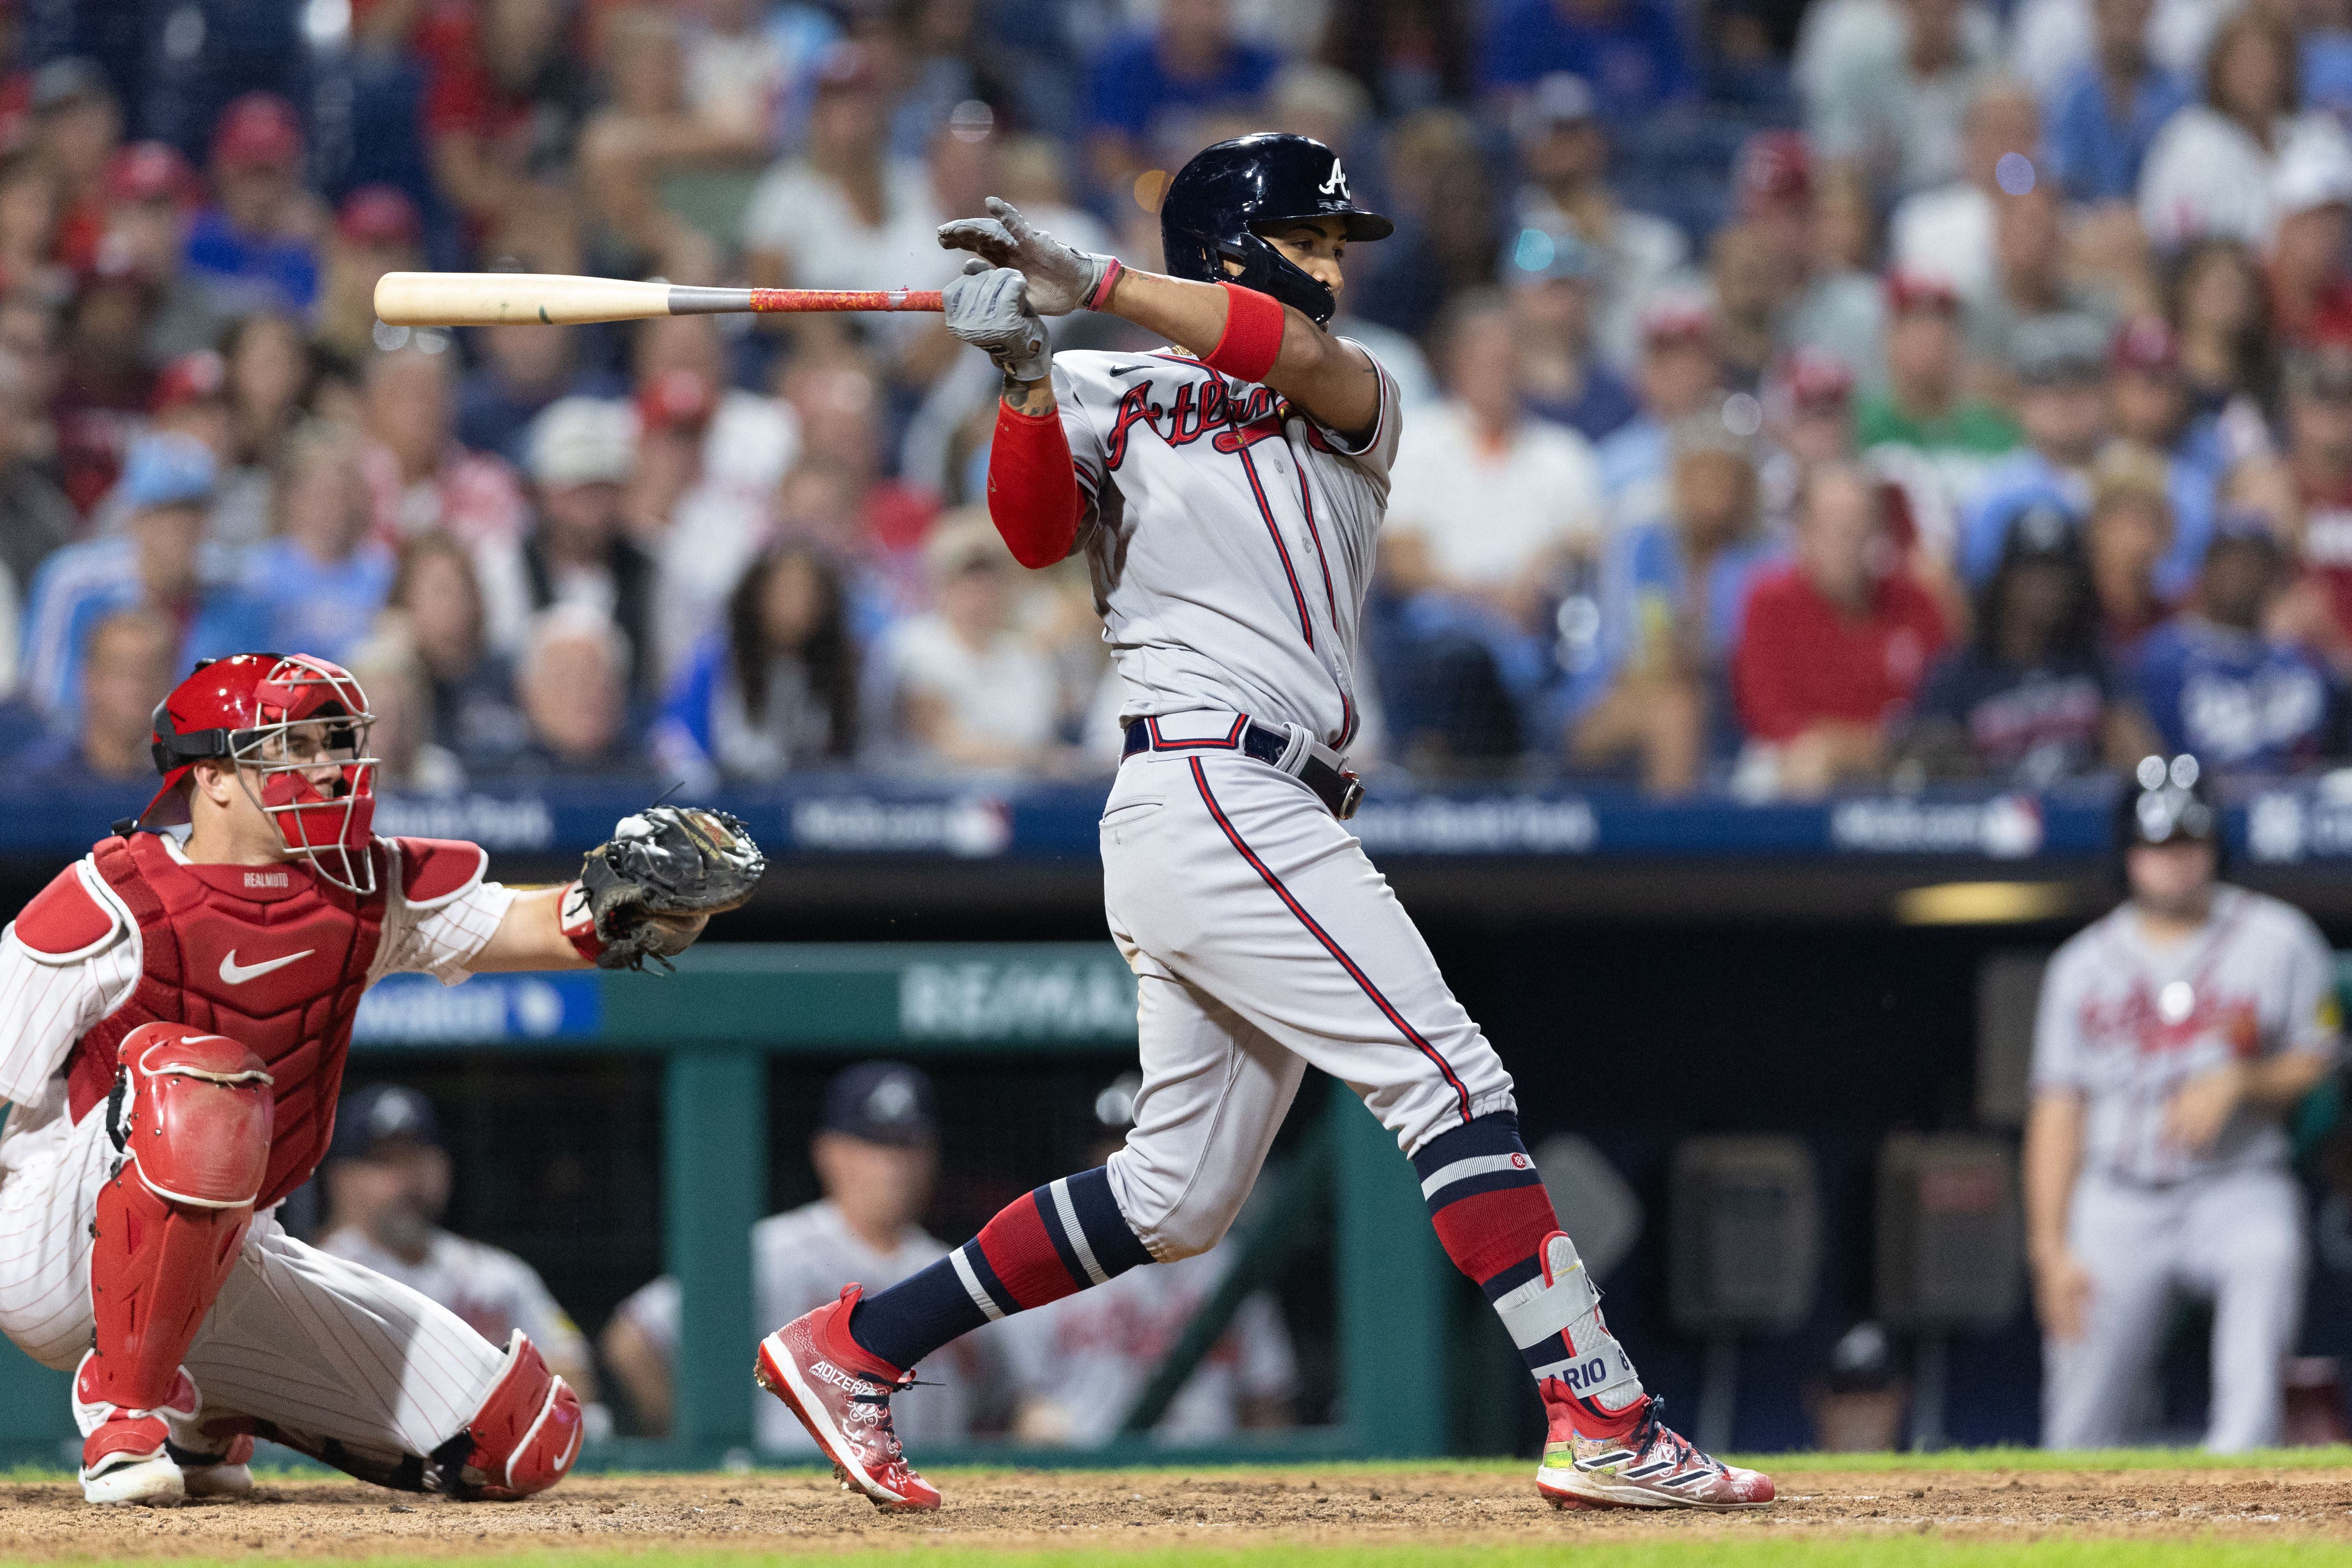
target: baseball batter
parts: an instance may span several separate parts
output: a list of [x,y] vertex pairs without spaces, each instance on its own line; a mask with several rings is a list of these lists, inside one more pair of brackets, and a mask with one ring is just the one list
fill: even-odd
[[302,655],[247,654],[205,664],[156,708],[152,749],[163,784],[142,820],[188,822],[185,837],[121,827],[38,893],[0,936],[0,1093],[12,1102],[0,1146],[0,1331],[41,1363],[73,1371],[84,1495],[94,1503],[142,1502],[249,1491],[253,1438],[269,1436],[375,1483],[469,1499],[517,1499],[559,1481],[578,1452],[581,1405],[522,1331],[499,1347],[415,1290],[290,1238],[271,1212],[325,1153],[360,994],[386,973],[423,971],[454,984],[475,972],[617,965],[684,950],[709,918],[669,900],[662,884],[705,853],[740,876],[703,879],[746,897],[760,860],[721,817],[661,808],[627,819],[566,888],[518,892],[484,879],[485,852],[469,843],[373,837],[372,717],[358,682],[338,666]]
[[2277,1444],[2282,1420],[2281,1361],[2294,1348],[2306,1263],[2299,1190],[2288,1173],[2284,1116],[2332,1067],[2340,1044],[2331,953],[2310,919],[2281,901],[2218,882],[2219,824],[2195,757],[2145,758],[2122,794],[2117,825],[2130,898],[2059,949],[2045,977],[2037,1020],[2024,1168],[2036,1303],[2045,1334],[2044,1446],[2054,1448],[2120,1447],[2155,1360],[2173,1292],[2201,1294],[2215,1303],[2209,1448],[2226,1452]]
[[[1439,1237],[1456,1265],[1481,1284],[1538,1383],[1551,1422],[1538,1487],[1560,1506],[1753,1508],[1772,1500],[1769,1479],[1718,1464],[1670,1431],[1601,1318],[1598,1298],[1519,1142],[1510,1075],[1448,989],[1413,924],[1344,825],[1360,792],[1343,758],[1359,728],[1359,625],[1401,424],[1395,383],[1361,345],[1328,333],[1349,245],[1390,235],[1391,222],[1357,206],[1331,150],[1297,135],[1255,135],[1209,147],[1175,176],[1160,209],[1168,276],[1067,248],[992,199],[993,218],[945,225],[941,244],[979,253],[947,290],[947,323],[1006,373],[988,471],[991,514],[1017,560],[1040,568],[1084,550],[1124,690],[1125,754],[1099,832],[1109,927],[1139,978],[1142,1087],[1128,1142],[1109,1162],[1022,1197],[945,1259],[867,1300],[856,1285],[761,1342],[757,1374],[805,1424],[849,1484],[885,1508],[936,1508],[940,1494],[908,1465],[887,1414],[918,1363],[964,1331],[1148,1265],[1206,1252],[1235,1217],[1308,1063],[1356,1087],[1414,1164]],[[1082,308],[1115,312],[1175,345],[1153,353],[1051,354],[1041,318]]]

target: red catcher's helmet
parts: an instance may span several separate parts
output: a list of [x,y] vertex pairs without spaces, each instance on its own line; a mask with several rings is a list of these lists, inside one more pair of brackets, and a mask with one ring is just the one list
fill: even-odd
[[[149,826],[186,820],[185,795],[179,789],[197,760],[232,761],[248,797],[273,820],[287,855],[308,858],[323,879],[357,894],[374,891],[374,864],[369,852],[376,759],[367,753],[373,718],[356,678],[335,664],[311,656],[251,653],[205,662],[154,710],[152,752],[163,784],[137,825]],[[323,790],[312,775],[330,766],[339,773]]]

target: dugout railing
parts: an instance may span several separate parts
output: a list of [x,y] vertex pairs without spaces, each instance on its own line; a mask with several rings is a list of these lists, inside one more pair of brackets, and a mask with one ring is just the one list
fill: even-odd
[[[1135,1051],[1134,980],[1108,943],[711,945],[686,953],[674,974],[481,975],[451,988],[422,976],[395,976],[369,994],[355,1032],[353,1073],[394,1071],[399,1058],[428,1052],[656,1054],[662,1059],[662,1226],[665,1268],[680,1281],[683,1309],[670,1437],[613,1439],[583,1454],[584,1468],[686,1468],[756,1462],[749,1374],[754,1343],[771,1325],[754,1321],[751,1229],[765,1210],[770,1171],[767,1080],[771,1061],[882,1052],[912,1058],[1099,1055],[1108,1067]],[[1025,1466],[1313,1457],[1405,1458],[1444,1451],[1449,1426],[1444,1325],[1452,1272],[1430,1229],[1413,1173],[1389,1135],[1343,1085],[1329,1084],[1330,1098],[1240,1228],[1225,1282],[1129,1413],[1129,1434],[1086,1450],[993,1443],[922,1456],[928,1464],[1016,1461]],[[1246,1294],[1285,1255],[1300,1227],[1330,1215],[1340,1419],[1336,1425],[1242,1436],[1215,1447],[1172,1447],[1149,1436],[1150,1418],[1167,1406]],[[0,1458],[54,1466],[77,1452],[65,1374],[41,1367],[11,1347],[0,1349]]]

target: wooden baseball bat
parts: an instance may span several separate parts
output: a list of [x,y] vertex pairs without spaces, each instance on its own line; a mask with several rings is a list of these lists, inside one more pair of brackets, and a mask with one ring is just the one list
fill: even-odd
[[941,310],[941,293],[937,289],[836,290],[709,288],[579,276],[509,273],[390,272],[378,280],[373,300],[377,318],[390,326],[443,327],[509,324],[581,324],[681,315],[740,312],[876,311]]

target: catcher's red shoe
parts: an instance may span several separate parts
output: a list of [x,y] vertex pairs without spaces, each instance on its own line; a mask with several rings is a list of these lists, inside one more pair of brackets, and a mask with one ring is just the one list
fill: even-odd
[[887,1400],[913,1384],[912,1375],[883,1365],[852,1341],[847,1325],[861,1288],[854,1284],[844,1287],[839,1300],[803,1315],[767,1336],[761,1343],[755,1368],[755,1381],[784,1401],[832,1463],[845,1489],[856,1489],[881,1509],[895,1510],[935,1510],[941,1495],[907,1464],[892,1425]]
[[98,1504],[147,1504],[179,1500],[187,1495],[180,1468],[170,1456],[168,1417],[193,1423],[201,1406],[197,1390],[184,1368],[177,1373],[166,1404],[152,1409],[122,1408],[97,1394],[89,1369],[97,1353],[93,1350],[83,1356],[74,1384],[74,1413],[84,1437],[79,1479],[87,1500]]
[[1559,1378],[1549,1378],[1539,1385],[1549,1419],[1549,1437],[1538,1473],[1538,1490],[1557,1508],[1675,1508],[1726,1512],[1770,1505],[1776,1496],[1773,1482],[1764,1474],[1727,1466],[1704,1453],[1662,1423],[1663,1402],[1646,1394],[1622,1412],[1605,1412],[1572,1393]]

